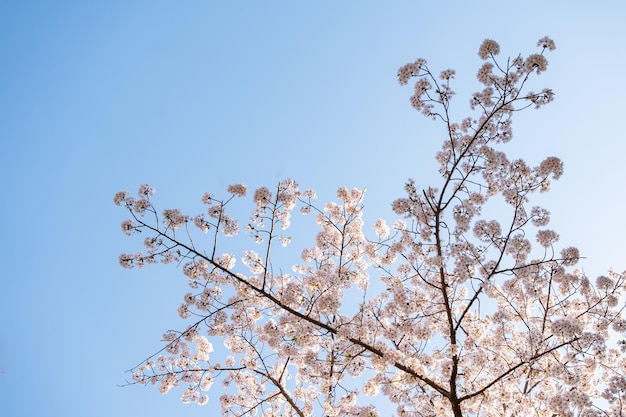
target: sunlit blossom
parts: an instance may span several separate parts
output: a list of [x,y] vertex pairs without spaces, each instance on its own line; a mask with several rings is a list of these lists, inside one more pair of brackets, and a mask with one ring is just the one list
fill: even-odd
[[[527,83],[548,69],[547,53],[555,49],[554,42],[546,36],[538,41],[539,53],[500,60],[500,44],[487,38],[479,48],[479,57],[486,61],[478,70],[479,91],[470,96],[469,116],[452,121],[454,70],[431,71],[422,58],[403,66],[397,71],[400,85],[415,79],[410,104],[423,115],[443,122],[444,139],[435,156],[440,182],[429,186],[409,178],[391,208],[397,219],[367,217],[365,189],[338,187],[334,200],[315,204],[316,192],[301,189],[296,181],[287,178],[271,188],[261,186],[248,198],[245,184],[228,185],[225,196],[203,193],[204,212],[190,215],[177,208],[159,211],[153,207],[153,188],[143,183],[134,197],[124,190],[114,195],[113,203],[127,209],[121,232],[132,237],[141,234],[142,251],[120,254],[119,264],[126,269],[164,262],[178,265],[190,290],[184,294],[177,313],[186,323],[183,331],[169,330],[163,335],[163,348],[131,371],[131,383],[153,385],[161,392],[178,391],[183,402],[221,406],[223,415],[292,416],[456,416],[617,416],[626,414],[625,341],[611,338],[626,333],[626,321],[622,314],[626,274],[612,270],[592,280],[574,266],[582,257],[577,247],[560,245],[558,232],[548,228],[550,211],[530,204],[536,193],[544,192],[565,173],[561,159],[551,155],[535,166],[504,151],[513,137],[512,118],[519,111],[548,104],[556,97],[550,88],[528,92]],[[377,410],[372,397],[384,396],[395,409]],[[292,235],[299,244],[300,260],[290,260]],[[210,400],[206,391],[223,389],[218,400]],[[535,138],[514,138],[530,148]],[[238,236],[241,220],[246,237]],[[307,239],[299,231],[312,231]]]

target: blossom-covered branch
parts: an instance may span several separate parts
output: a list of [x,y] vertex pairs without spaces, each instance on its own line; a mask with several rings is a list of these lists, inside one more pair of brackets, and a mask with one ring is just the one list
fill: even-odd
[[[254,192],[251,203],[246,203],[247,187],[242,184],[228,186],[226,200],[206,192],[201,198],[207,209],[192,217],[177,209],[156,210],[153,188],[142,184],[136,197],[121,191],[113,200],[128,210],[131,218],[121,224],[125,235],[144,235],[144,251],[119,256],[125,269],[160,263],[179,263],[192,291],[185,294],[178,312],[182,319],[194,319],[185,331],[165,333],[166,347],[132,370],[134,383],[159,385],[161,393],[184,384],[183,401],[205,404],[214,381],[221,380],[223,391],[219,401],[224,415],[375,416],[380,414],[370,397],[383,396],[395,405],[397,416],[541,416],[545,415],[618,416],[626,412],[625,343],[614,337],[626,331],[619,299],[626,283],[626,274],[612,271],[593,282],[575,267],[581,256],[573,246],[558,247],[559,234],[548,228],[550,212],[529,202],[534,192],[546,192],[563,173],[563,162],[551,155],[534,167],[522,159],[510,159],[502,149],[513,138],[512,115],[529,107],[539,108],[555,99],[549,87],[537,93],[528,89],[534,78],[547,70],[546,53],[556,48],[547,36],[538,41],[539,52],[499,61],[500,45],[487,38],[477,52],[483,62],[476,75],[483,87],[470,98],[470,116],[458,122],[451,119],[455,70],[432,72],[423,58],[401,67],[397,75],[401,85],[415,81],[411,105],[422,114],[443,123],[444,144],[436,155],[442,183],[421,189],[412,178],[405,185],[406,195],[392,202],[392,209],[400,218],[389,224],[381,218],[375,221],[372,236],[365,236],[363,216],[364,190],[339,188],[336,201],[317,206],[315,191],[301,189],[293,179],[280,182],[274,190],[262,186]],[[292,237],[286,235],[296,208],[320,227],[312,247],[302,249],[301,261],[283,264]],[[243,228],[232,214],[231,206],[250,204],[250,215]],[[213,352],[212,343],[222,343],[229,353]],[[248,235],[251,240],[237,241],[239,235]]]

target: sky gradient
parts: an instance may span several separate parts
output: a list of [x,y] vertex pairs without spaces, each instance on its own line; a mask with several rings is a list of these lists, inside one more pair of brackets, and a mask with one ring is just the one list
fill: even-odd
[[[468,113],[469,94],[477,90],[478,47],[485,37],[499,41],[504,55],[535,53],[535,41],[548,34],[558,46],[549,56],[548,72],[537,79],[536,90],[547,86],[556,92],[555,102],[538,111],[526,111],[513,120],[514,138],[507,152],[535,164],[551,154],[563,158],[566,172],[549,193],[534,200],[552,211],[552,226],[561,236],[562,246],[576,245],[587,258],[580,264],[591,278],[611,268],[626,270],[623,235],[626,231],[624,154],[623,111],[626,89],[623,76],[626,6],[618,1],[437,2],[321,1],[317,2],[105,1],[1,1],[0,5],[0,184],[4,195],[0,212],[5,221],[1,255],[0,330],[0,416],[56,416],[217,415],[219,390],[212,391],[207,406],[185,405],[178,400],[182,391],[163,396],[155,389],[134,386],[121,388],[129,369],[160,348],[163,331],[185,327],[175,313],[187,288],[180,270],[160,266],[130,271],[118,267],[118,253],[138,250],[140,241],[123,237],[119,224],[127,215],[111,201],[114,193],[125,188],[133,193],[145,181],[157,189],[156,200],[161,208],[179,207],[195,215],[203,209],[199,198],[203,192],[223,193],[228,184],[242,182],[252,189],[292,177],[304,187],[317,189],[321,202],[333,198],[337,186],[366,187],[366,219],[393,218],[389,203],[401,196],[405,179],[413,177],[422,188],[437,181],[435,157],[444,127],[419,115],[408,103],[413,88],[397,84],[396,73],[399,66],[423,56],[433,71],[456,68],[454,114],[461,118]],[[302,247],[312,244],[314,235],[297,237]]]

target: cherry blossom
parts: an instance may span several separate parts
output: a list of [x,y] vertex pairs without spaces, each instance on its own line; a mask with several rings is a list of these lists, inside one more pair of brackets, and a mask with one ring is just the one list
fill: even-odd
[[[443,147],[435,155],[442,181],[422,190],[412,178],[405,182],[405,194],[390,204],[398,219],[377,218],[372,225],[364,222],[365,189],[340,187],[334,201],[318,204],[313,190],[303,190],[291,179],[256,189],[249,200],[245,184],[228,185],[224,197],[210,192],[202,194],[203,212],[189,215],[176,208],[158,211],[153,187],[141,184],[136,197],[125,191],[115,194],[114,203],[128,210],[130,218],[122,222],[122,233],[132,237],[141,235],[144,250],[120,255],[119,262],[124,269],[169,262],[179,265],[188,286],[177,313],[186,322],[185,330],[165,332],[164,347],[132,370],[131,383],[156,386],[161,393],[178,391],[183,402],[220,405],[224,416],[388,416],[390,411],[375,408],[383,396],[399,416],[623,416],[626,412],[626,321],[622,313],[626,274],[611,270],[594,280],[575,267],[582,256],[574,246],[560,246],[559,233],[549,228],[550,211],[530,204],[534,193],[548,192],[552,182],[564,175],[563,161],[552,155],[536,164],[506,155],[506,144],[513,139],[512,118],[519,110],[546,105],[554,99],[553,90],[527,91],[528,82],[548,69],[545,53],[555,49],[555,43],[546,36],[537,43],[540,52],[498,61],[500,45],[487,38],[477,52],[482,61],[477,74],[481,89],[471,96],[469,116],[458,122],[450,119],[455,71],[432,72],[423,58],[402,66],[397,74],[401,85],[415,82],[410,104],[421,113],[442,123]],[[317,234],[303,241],[291,221],[294,210],[316,225]],[[294,240],[302,244],[301,258],[284,265],[285,246]],[[243,219],[232,215],[248,208],[250,215]],[[234,240],[248,248],[237,252]]]

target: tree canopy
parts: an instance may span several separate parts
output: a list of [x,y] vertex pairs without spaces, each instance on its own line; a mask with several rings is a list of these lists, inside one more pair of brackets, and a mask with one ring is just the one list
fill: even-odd
[[[558,247],[559,233],[549,228],[550,211],[530,203],[533,192],[548,192],[551,182],[563,175],[563,162],[551,155],[534,167],[503,152],[512,137],[512,118],[518,111],[545,106],[555,98],[550,88],[529,92],[528,81],[547,70],[546,54],[556,48],[548,36],[537,42],[538,52],[501,59],[499,43],[487,38],[477,52],[483,63],[476,74],[481,88],[470,97],[470,114],[459,122],[451,119],[455,70],[432,71],[424,58],[407,64],[397,71],[400,84],[415,83],[410,105],[442,126],[443,145],[436,155],[441,182],[422,189],[410,178],[405,185],[405,195],[392,202],[395,221],[375,220],[373,236],[367,236],[363,215],[364,189],[338,188],[336,201],[318,205],[315,190],[302,190],[294,180],[286,179],[272,188],[258,188],[247,201],[248,188],[242,184],[229,185],[224,198],[205,192],[201,201],[207,206],[200,215],[186,215],[179,209],[158,210],[153,203],[154,189],[145,183],[134,197],[124,191],[117,193],[113,202],[127,209],[131,217],[121,224],[124,234],[143,237],[144,251],[120,255],[120,263],[125,269],[159,263],[180,265],[190,287],[177,313],[189,323],[184,330],[165,333],[165,347],[132,370],[132,383],[156,385],[163,393],[181,385],[183,402],[206,403],[214,381],[222,385],[219,400],[224,415],[293,416],[377,416],[376,396],[383,396],[396,406],[397,416],[621,416],[626,410],[626,385],[623,334],[626,330],[620,297],[626,274],[613,271],[592,280],[575,267],[581,255],[575,247]],[[273,261],[290,242],[291,216],[299,211],[320,227],[312,247],[303,248],[301,258],[286,266]],[[250,249],[239,253],[231,253],[228,239],[244,239]],[[213,358],[213,344],[221,341],[230,354],[219,360]],[[249,218],[235,218],[232,207],[250,205]]]

